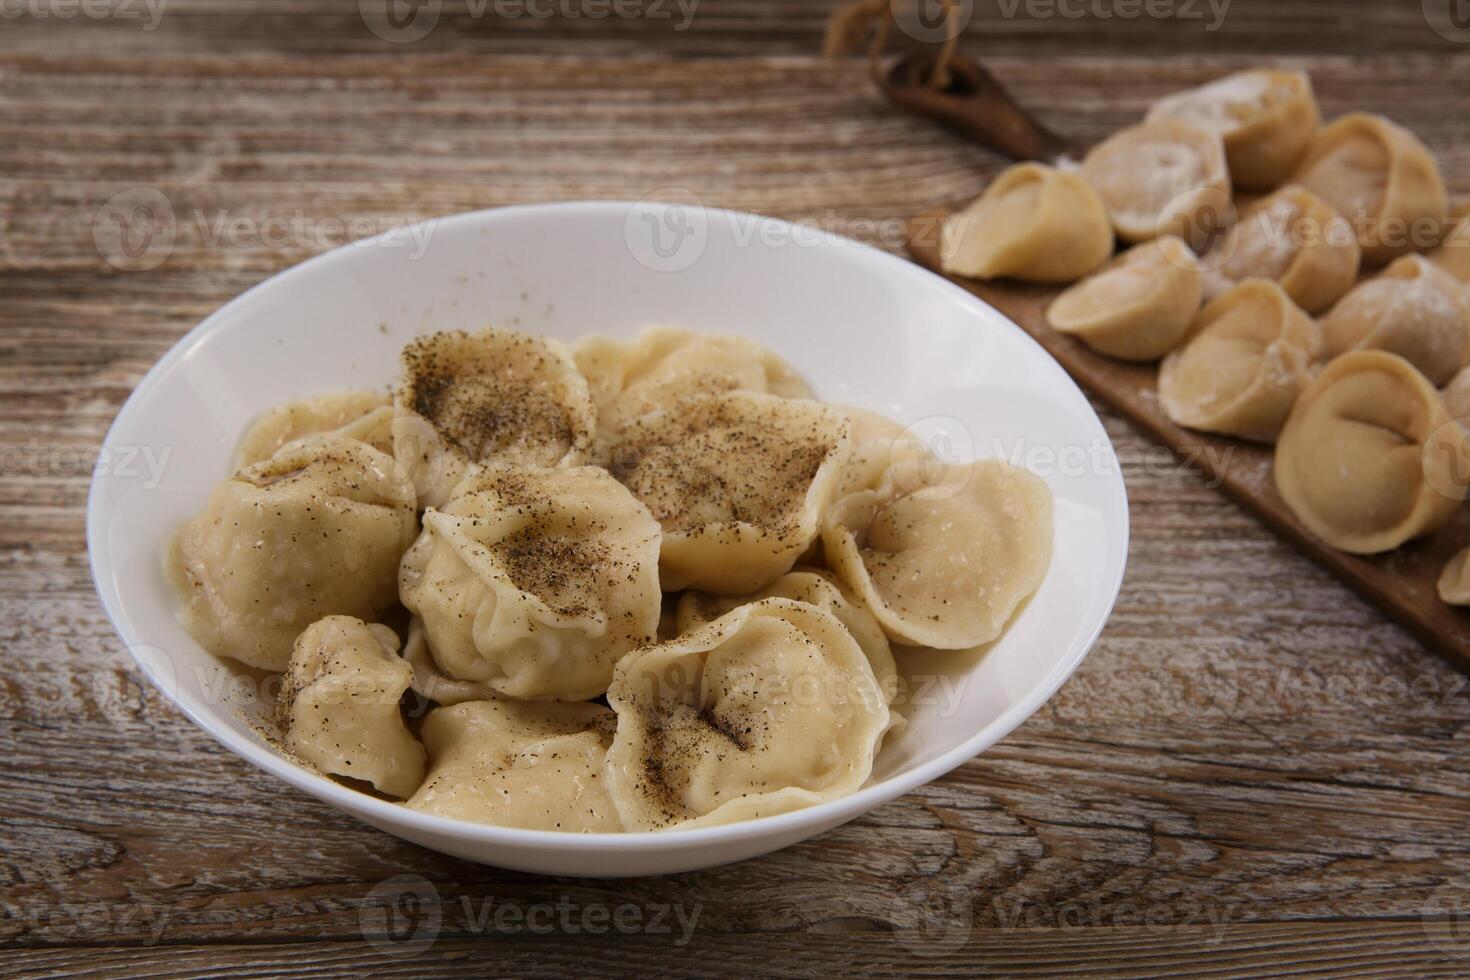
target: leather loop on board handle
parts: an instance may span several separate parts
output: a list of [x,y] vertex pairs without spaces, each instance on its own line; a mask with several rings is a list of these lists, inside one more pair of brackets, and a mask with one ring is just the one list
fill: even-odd
[[948,62],[948,84],[942,88],[929,87],[935,55],[917,51],[902,58],[876,80],[886,97],[901,108],[927,116],[974,140],[1019,161],[1037,161],[1052,163],[1063,157],[1082,158],[1083,148],[1051,131],[1033,118],[983,66],[967,56],[955,55]]

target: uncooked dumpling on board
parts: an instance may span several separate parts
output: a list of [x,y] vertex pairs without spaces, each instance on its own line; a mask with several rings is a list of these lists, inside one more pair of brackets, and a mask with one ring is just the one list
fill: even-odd
[[422,732],[431,767],[420,789],[405,804],[412,809],[444,817],[508,827],[577,833],[618,832],[624,829],[607,791],[604,766],[616,719],[611,710],[594,703],[473,701],[434,709],[425,720]]
[[1447,233],[1439,246],[1430,253],[1430,259],[1461,281],[1470,284],[1470,203],[1462,203],[1451,210]]
[[1169,236],[1135,246],[1099,272],[1062,293],[1047,309],[1047,319],[1056,330],[1075,336],[1102,353],[1122,359],[1145,361],[1158,359],[1178,344],[1201,307],[1203,282],[1200,264],[1192,251],[1180,238]]
[[607,700],[620,717],[607,764],[608,790],[627,829],[711,826],[787,812],[852,793],[867,781],[880,742],[890,725],[890,715],[865,655],[851,635],[830,612],[802,602],[772,598],[741,607],[668,643],[631,653],[620,662]]
[[1155,103],[1146,117],[1151,122],[1174,118],[1219,135],[1223,140],[1231,179],[1236,189],[1271,190],[1281,185],[1290,175],[1309,146],[1320,123],[1320,115],[1309,77],[1303,72],[1266,69],[1255,69],[1232,74],[1194,89],[1168,96]]
[[1235,219],[1230,194],[1230,179],[1220,136],[1177,120],[1167,119],[1123,129],[1087,153],[1081,173],[1102,198],[1118,236],[1127,242],[1140,242],[1166,235],[1176,235],[1200,249]]
[[492,328],[473,333],[446,331],[420,337],[405,347],[402,354],[403,380],[395,396],[394,455],[412,478],[422,507],[440,507],[463,477],[488,463],[540,466],[575,465],[587,461],[596,437],[596,416],[586,383],[564,345],[554,339]]
[[1466,467],[1466,434],[1452,422],[1436,388],[1406,360],[1382,350],[1353,351],[1334,359],[1299,397],[1277,444],[1273,469],[1277,488],[1294,514],[1310,531],[1334,547],[1355,554],[1373,554],[1387,551],[1444,525],[1462,503],[1462,482]]
[[1394,262],[1378,276],[1357,285],[1322,320],[1325,355],[1329,358],[1353,349],[1382,349],[1404,357],[1437,386],[1447,383],[1470,358],[1470,296],[1464,284],[1421,255],[1407,255]]
[[262,414],[249,427],[237,446],[233,471],[267,459],[288,443],[307,436],[335,432],[360,440],[391,454],[392,446],[390,397],[384,393],[367,390],[348,390],[328,393],[279,405]]
[[347,616],[328,616],[310,625],[296,640],[277,700],[276,713],[288,749],[323,772],[371,783],[379,792],[402,799],[412,795],[424,778],[425,750],[404,725],[399,701],[410,685],[411,669],[397,656],[398,638],[391,628]]
[[450,679],[487,684],[497,695],[532,700],[584,700],[604,694],[619,656],[654,641],[661,609],[658,571],[660,530],[646,508],[604,470],[596,467],[487,466],[459,485],[444,508],[425,511],[422,534],[403,557],[398,577],[401,602],[420,619],[433,661]]
[[1235,283],[1254,278],[1276,280],[1297,305],[1311,314],[1329,307],[1352,288],[1357,278],[1362,255],[1351,225],[1318,196],[1298,185],[1290,185],[1242,210],[1239,221],[1204,262]]
[[608,450],[611,472],[649,509],[662,528],[659,579],[664,592],[693,588],[734,596],[758,590],[789,570],[817,536],[818,519],[835,491],[850,449],[849,424],[843,413],[816,402],[750,392],[709,396],[643,415],[625,424]]
[[969,649],[997,638],[1019,605],[1040,586],[1051,560],[1053,533],[1053,504],[1050,490],[1037,475],[993,459],[944,468],[937,476],[921,461],[905,461],[889,469],[878,488],[848,495],[835,503],[823,521],[824,554],[836,578],[866,605],[893,642],[941,649]]
[[944,223],[940,248],[941,266],[948,273],[988,279],[1004,277],[1035,282],[1071,282],[1095,270],[1113,254],[1113,234],[1107,211],[1095,190],[1078,174],[1035,163],[1022,163],[1001,173],[973,204],[949,217]]
[[1193,324],[1190,342],[1164,359],[1159,373],[1159,397],[1167,415],[1180,426],[1266,442],[1275,440],[1298,394],[1310,380],[1310,366],[1321,344],[1317,324],[1291,301],[1282,288],[1270,280],[1249,280],[1207,306]]
[[708,333],[666,326],[652,326],[627,341],[596,335],[584,336],[571,347],[576,366],[587,381],[601,433],[612,435],[627,419],[659,409],[666,409],[689,398],[740,390],[767,393],[789,398],[811,398],[811,390],[795,369],[767,348],[743,337]]
[[1321,197],[1354,226],[1366,264],[1380,265],[1409,252],[1425,250],[1439,240],[1448,205],[1445,186],[1433,155],[1415,135],[1382,116],[1355,112],[1341,117],[1319,131],[1292,180]]
[[322,434],[290,442],[269,459],[244,468],[215,488],[203,512],[181,527],[166,545],[165,570],[185,605],[180,615],[188,632],[209,652],[268,670],[285,670],[297,635],[320,617],[337,614],[372,620],[397,600],[397,566],[415,534],[415,495],[407,475],[390,456],[358,440]]
[[1470,606],[1470,547],[1457,552],[1445,566],[1437,582],[1437,592],[1442,601],[1453,605]]

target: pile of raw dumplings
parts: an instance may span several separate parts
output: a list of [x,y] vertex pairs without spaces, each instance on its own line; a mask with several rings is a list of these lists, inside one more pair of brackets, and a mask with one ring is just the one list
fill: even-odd
[[[1158,395],[1165,413],[1180,426],[1275,445],[1274,476],[1281,496],[1304,526],[1334,547],[1360,555],[1385,552],[1444,526],[1463,502],[1466,431],[1452,420],[1470,421],[1470,207],[1451,209],[1436,160],[1416,136],[1382,116],[1354,112],[1323,126],[1308,76],[1298,72],[1252,69],[1157,101],[1142,123],[1117,133],[1091,150],[1080,165],[1021,164],[1001,174],[975,203],[946,221],[940,246],[943,268],[958,275],[1070,284],[1047,308],[1049,325],[1112,358],[1159,362]],[[1445,602],[1470,605],[1470,554],[1461,553],[1446,568],[1438,589]],[[1115,238],[1128,247],[1115,257]]]
[[[869,412],[818,403],[803,380],[771,351],[740,338],[656,327],[627,342],[589,335],[570,348],[554,340],[498,329],[425,335],[405,347],[395,393],[339,392],[277,407],[256,421],[238,445],[235,471],[166,545],[165,568],[182,601],[182,623],[208,651],[283,676],[275,711],[284,748],[316,769],[425,813],[507,826],[574,832],[618,832],[720,824],[793,810],[855,792],[869,777],[882,740],[899,725],[907,648],[966,649],[993,641],[1046,574],[1052,549],[1052,495],[1039,477],[1002,462],[942,463],[898,424]],[[410,689],[433,706],[421,720],[402,706]]]

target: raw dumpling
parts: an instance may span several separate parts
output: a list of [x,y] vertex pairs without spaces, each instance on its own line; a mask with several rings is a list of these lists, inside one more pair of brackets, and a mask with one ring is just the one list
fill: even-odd
[[1462,204],[1451,211],[1448,233],[1438,247],[1430,254],[1430,258],[1439,266],[1464,283],[1470,283],[1470,204]]
[[524,699],[583,700],[605,693],[616,660],[627,651],[654,641],[661,607],[658,567],[660,531],[647,509],[605,471],[595,467],[486,467],[464,481],[442,510],[425,511],[423,532],[402,560],[399,589],[403,604],[420,618],[433,660],[450,679],[483,683],[499,695]]
[[891,720],[867,659],[855,640],[834,616],[814,606],[785,599],[769,599],[744,606],[674,641],[631,654],[620,663],[607,699],[620,718],[608,760],[608,789],[627,829],[644,830],[724,824],[785,812],[849,794],[866,782],[881,738]]
[[1047,308],[1047,320],[1057,331],[1074,335],[1103,354],[1127,360],[1149,361],[1161,357],[1181,341],[1199,310],[1202,300],[1203,282],[1200,265],[1192,250],[1178,237],[1168,236],[1133,247],[1100,272],[1065,291]]
[[677,606],[677,629],[680,636],[715,620],[740,606],[774,597],[806,602],[832,613],[858,643],[867,658],[886,703],[892,704],[899,682],[895,663],[888,639],[874,617],[827,575],[815,569],[795,569],[754,595],[743,597],[722,597],[690,590],[683,593]]
[[1394,262],[1377,277],[1363,282],[1346,295],[1322,320],[1324,352],[1329,358],[1353,349],[1381,349],[1403,356],[1435,385],[1445,384],[1470,358],[1470,296],[1464,284],[1421,255],[1408,255]]
[[1453,605],[1470,606],[1470,547],[1460,551],[1445,565],[1437,584],[1437,592],[1442,601]]
[[409,478],[391,457],[362,442],[335,436],[313,436],[287,444],[268,460],[248,466],[215,488],[203,513],[190,520],[172,538],[166,551],[165,569],[185,604],[181,617],[187,630],[207,650],[269,671],[285,670],[297,635],[322,616],[337,614],[371,620],[396,601],[396,569],[415,532],[415,497]]
[[382,793],[402,799],[412,795],[424,778],[425,750],[406,728],[399,705],[412,677],[410,668],[397,656],[398,638],[391,628],[347,616],[328,616],[312,624],[297,638],[275,707],[288,749],[323,772],[368,782]]
[[1235,73],[1202,86],[1161,99],[1148,111],[1147,122],[1177,119],[1222,137],[1231,178],[1236,189],[1273,190],[1289,177],[1308,148],[1320,123],[1319,109],[1308,77],[1304,72],[1258,69]]
[[1358,275],[1361,253],[1353,228],[1322,199],[1299,185],[1290,185],[1242,210],[1240,219],[1213,253],[1207,256],[1204,263],[1236,283],[1252,278],[1275,280],[1293,301],[1308,313],[1317,313],[1333,304],[1353,287]]
[[1444,525],[1461,502],[1455,476],[1466,471],[1465,434],[1452,424],[1437,390],[1406,360],[1381,350],[1355,351],[1332,360],[1298,400],[1277,444],[1274,467],[1276,487],[1296,517],[1313,533],[1337,549],[1362,555],[1383,552]]
[[363,390],[329,393],[280,405],[265,412],[252,424],[237,446],[233,471],[267,459],[286,444],[306,436],[333,432],[350,427],[343,435],[362,440],[385,452],[392,453],[390,398],[383,393]]
[[838,579],[856,594],[894,642],[945,649],[967,649],[996,639],[1021,602],[1038,588],[1050,563],[1053,532],[1052,498],[1048,487],[1037,476],[996,459],[947,468],[939,482],[925,476],[923,463],[912,459],[891,467],[878,488],[851,494],[835,503],[822,523],[825,558]]
[[1102,198],[1118,236],[1127,242],[1141,242],[1165,235],[1177,235],[1195,247],[1203,247],[1212,235],[1227,228],[1233,219],[1229,175],[1220,136],[1176,120],[1167,119],[1123,129],[1087,153],[1081,173]]
[[443,817],[509,827],[579,833],[621,832],[623,827],[605,786],[604,766],[616,719],[611,710],[594,703],[536,703],[484,700],[437,708],[429,713],[421,732],[432,764],[427,779],[406,805],[413,809]]
[[538,466],[576,465],[587,461],[595,440],[596,416],[586,384],[566,347],[556,340],[503,330],[488,329],[475,333],[448,331],[422,336],[404,348],[402,359],[404,377],[395,399],[393,430],[395,456],[412,478],[422,506],[440,507],[463,477],[485,463]]
[[1192,338],[1184,347],[1170,354],[1161,365],[1158,384],[1160,401],[1170,419],[1181,426],[1265,442],[1274,441],[1302,388],[1311,380],[1310,366],[1320,348],[1320,332],[1316,323],[1272,280],[1248,280],[1206,307],[1192,327]]
[[1007,169],[993,181],[979,199],[944,222],[940,248],[941,263],[945,272],[983,278],[1006,277],[1036,282],[1071,282],[1093,271],[1113,254],[1113,235],[1106,208],[1092,187],[1077,173],[1060,171],[1037,163],[1025,163]]
[[1292,181],[1317,194],[1350,222],[1358,237],[1365,263],[1382,264],[1417,248],[1415,242],[1437,239],[1448,208],[1445,187],[1433,155],[1413,134],[1381,116],[1357,112],[1339,118],[1318,132]]
[[818,403],[746,391],[691,400],[673,408],[643,415],[624,426],[609,451],[612,473],[650,510],[663,529],[659,576],[665,592],[693,588],[736,596],[758,590],[789,570],[815,538],[820,515],[832,496],[849,452],[848,422],[840,412]]
[[789,364],[761,345],[741,337],[706,333],[669,327],[649,327],[630,342],[594,335],[582,338],[572,348],[576,366],[586,378],[602,432],[612,434],[628,419],[695,397],[738,390],[768,393],[790,398],[811,398],[810,388]]

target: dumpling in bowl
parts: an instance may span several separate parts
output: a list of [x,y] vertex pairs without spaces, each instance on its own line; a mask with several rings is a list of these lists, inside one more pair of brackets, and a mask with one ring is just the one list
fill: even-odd
[[494,328],[472,333],[449,331],[422,336],[408,345],[402,353],[403,380],[396,394],[393,430],[395,456],[412,478],[422,506],[441,507],[459,481],[485,463],[542,467],[586,463],[596,438],[596,417],[587,386],[564,345],[555,340]]
[[1075,336],[1099,352],[1125,360],[1148,361],[1161,357],[1180,342],[1201,307],[1203,284],[1200,265],[1192,250],[1181,239],[1171,235],[1133,247],[1095,275],[1071,287],[1055,299],[1047,310],[1047,320],[1057,331]]
[[609,450],[611,473],[648,507],[663,529],[659,576],[665,592],[691,588],[736,595],[757,591],[789,570],[816,537],[819,516],[833,494],[849,452],[849,424],[841,412],[817,403],[749,392],[734,392],[692,400],[630,420],[621,430]]
[[333,436],[312,436],[288,444],[268,460],[246,467],[215,488],[203,512],[188,522],[170,540],[165,555],[165,570],[185,605],[180,616],[187,630],[207,651],[271,671],[285,670],[297,635],[320,617],[337,614],[372,620],[396,601],[397,565],[415,535],[415,498],[411,482],[392,457],[360,441]]
[[1311,364],[1321,345],[1318,325],[1294,304],[1281,287],[1270,280],[1248,280],[1204,308],[1192,329],[1193,337],[1185,346],[1169,355],[1161,366],[1158,384],[1160,402],[1171,421],[1188,428],[1221,433],[1269,443],[1276,438],[1297,396],[1311,379]]
[[986,279],[1004,277],[1036,282],[1071,282],[1093,271],[1113,254],[1113,234],[1106,209],[1095,191],[1080,175],[1035,163],[1015,165],[998,176],[974,203],[944,222],[940,247],[941,264],[945,272]]
[[966,649],[996,639],[1022,601],[1038,589],[1050,563],[1053,533],[1052,495],[1042,479],[997,459],[944,468],[938,481],[921,461],[909,460],[890,468],[878,488],[851,494],[836,502],[823,521],[822,537],[827,561],[837,578],[863,602],[893,642],[944,649]]
[[428,776],[406,805],[419,811],[445,817],[501,826],[580,833],[620,832],[624,829],[608,793],[603,770],[616,719],[611,710],[594,703],[487,701],[464,702],[430,711],[422,730],[431,765]]
[[500,696],[539,700],[585,700],[605,693],[617,659],[627,651],[654,641],[661,609],[658,569],[660,531],[647,509],[605,471],[595,467],[517,468],[492,466],[466,479],[443,508],[425,511],[423,532],[403,558],[400,574],[401,602],[420,619],[433,661],[449,679],[483,684]]
[[1292,180],[1318,195],[1351,223],[1358,235],[1364,261],[1375,266],[1417,249],[1416,240],[1437,238],[1448,207],[1445,187],[1433,154],[1412,133],[1381,116],[1355,112],[1341,117],[1319,131]]
[[644,329],[635,340],[626,342],[594,334],[580,339],[572,348],[577,369],[586,377],[602,433],[613,434],[629,419],[654,410],[665,409],[691,398],[734,391],[755,391],[790,398],[811,398],[809,386],[789,364],[761,345],[738,336],[705,333],[670,327],[657,326]]
[[392,453],[391,417],[390,398],[385,394],[364,389],[328,393],[280,405],[262,414],[249,428],[237,447],[233,470],[238,469],[269,458],[288,443],[307,436],[334,432],[366,442],[383,452]]
[[739,597],[717,596],[692,590],[684,592],[679,599],[676,616],[678,634],[682,635],[713,621],[741,606],[769,598],[784,598],[804,602],[826,610],[839,620],[858,643],[867,658],[886,703],[891,704],[897,692],[899,681],[896,666],[888,639],[875,618],[849,593],[825,573],[818,570],[797,568],[778,579],[764,590],[749,596]]
[[1197,248],[1203,247],[1214,233],[1222,231],[1233,221],[1229,176],[1221,137],[1178,120],[1166,119],[1123,129],[1091,150],[1084,160],[1082,174],[1102,198],[1118,237],[1129,242],[1141,242],[1165,235],[1176,235]]
[[1462,368],[1442,390],[1441,394],[1447,411],[1452,418],[1460,421],[1462,425],[1470,429],[1470,367]]
[[1271,190],[1281,185],[1291,174],[1313,140],[1321,117],[1309,78],[1304,72],[1257,69],[1235,73],[1194,89],[1159,99],[1147,114],[1147,121],[1179,120],[1222,137],[1230,174],[1236,189]]
[[1445,384],[1470,358],[1470,296],[1464,284],[1421,255],[1408,255],[1394,262],[1382,274],[1355,287],[1322,320],[1325,355],[1332,357],[1350,350],[1379,349],[1403,356],[1435,385]]
[[620,662],[607,700],[620,717],[607,765],[608,789],[626,827],[632,831],[716,825],[782,813],[849,794],[867,781],[880,739],[891,721],[868,661],[855,640],[833,615],[816,607],[782,598],[745,605],[676,640],[631,654]]
[[1437,582],[1437,592],[1442,601],[1453,605],[1470,606],[1470,547],[1458,552],[1445,566]]
[[1322,199],[1299,185],[1290,185],[1248,207],[1218,247],[1204,261],[1234,283],[1252,279],[1275,280],[1299,307],[1309,313],[1317,313],[1333,304],[1353,287],[1358,275],[1361,253],[1353,228]]
[[402,799],[412,795],[424,778],[425,750],[406,727],[398,704],[410,682],[411,669],[396,655],[399,641],[392,629],[348,616],[328,616],[310,625],[297,639],[278,697],[276,711],[287,749],[324,772],[370,783],[381,793]]
[[1357,555],[1385,552],[1444,525],[1462,502],[1467,456],[1465,432],[1451,422],[1438,392],[1409,362],[1385,351],[1352,351],[1333,360],[1299,398],[1277,444],[1274,465],[1276,487],[1294,514],[1310,531],[1334,547]]

